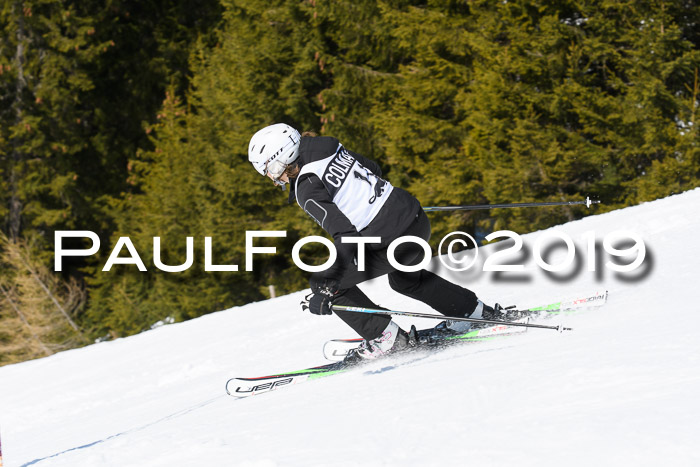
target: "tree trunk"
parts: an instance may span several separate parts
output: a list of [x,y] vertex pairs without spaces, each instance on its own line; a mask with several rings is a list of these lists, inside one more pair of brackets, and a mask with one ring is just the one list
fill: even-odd
[[[26,33],[25,32],[23,3],[17,0],[13,5],[13,13],[17,20],[17,31],[16,35],[17,43],[15,56],[13,61],[17,74],[15,86],[15,97],[12,105],[15,115],[15,124],[20,125],[23,115],[23,96],[26,86],[26,81],[24,73]],[[12,165],[10,169],[10,194],[8,224],[8,231],[11,241],[18,241],[21,227],[21,220],[22,202],[19,196],[19,172],[21,168],[21,162],[25,159],[21,147],[21,143],[16,136],[12,141]]]

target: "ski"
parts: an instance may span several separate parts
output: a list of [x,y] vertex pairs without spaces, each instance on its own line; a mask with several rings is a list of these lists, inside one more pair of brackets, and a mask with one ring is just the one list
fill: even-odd
[[227,381],[226,386],[226,392],[231,396],[240,398],[252,396],[272,391],[287,386],[298,384],[303,382],[333,375],[346,371],[354,365],[339,362],[285,373],[259,377],[245,378],[232,378]]
[[[511,323],[525,323],[529,319],[550,318],[560,314],[577,312],[586,309],[599,308],[607,302],[608,291],[578,296],[572,299],[562,300],[522,310],[506,310]],[[435,333],[434,328],[419,330],[417,334],[419,341],[419,347],[427,344],[432,346],[441,345],[447,345],[457,342],[477,342],[526,332],[528,328],[510,326],[506,323],[486,327],[474,328],[462,334],[451,335],[447,334],[442,335]],[[336,339],[327,341],[324,345],[323,350],[324,357],[331,361],[342,361],[348,353],[362,342],[361,338],[353,339]]]
[[528,308],[525,312],[531,315],[541,315],[545,314],[550,315],[577,312],[586,309],[598,308],[604,305],[607,301],[608,295],[608,291],[596,292],[589,295],[585,295],[572,299],[568,299],[542,306]]

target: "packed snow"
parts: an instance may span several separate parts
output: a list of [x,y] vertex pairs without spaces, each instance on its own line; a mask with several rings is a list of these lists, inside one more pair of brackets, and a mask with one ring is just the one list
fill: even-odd
[[[506,242],[480,248],[477,263],[466,273],[451,273],[434,258],[432,267],[442,275],[474,290],[485,301],[525,307],[607,290],[610,296],[605,307],[549,320],[575,328],[570,332],[538,330],[486,342],[459,345],[440,352],[417,352],[377,362],[350,372],[242,399],[227,396],[223,386],[232,376],[259,376],[324,364],[321,348],[328,338],[356,336],[336,317],[319,317],[300,311],[299,302],[308,290],[219,312],[186,322],[161,326],[142,334],[69,351],[46,358],[0,368],[0,433],[4,466],[133,466],[496,465],[540,466],[581,465],[700,465],[700,313],[698,285],[700,188],[680,195],[576,221],[552,229],[522,235],[526,248],[498,263],[524,263],[524,272],[483,273],[483,260]],[[602,248],[605,237],[617,229],[638,233],[647,248],[644,263],[633,273],[617,273],[604,263],[611,258]],[[554,230],[568,234],[578,246],[573,267],[547,275],[533,260],[535,241]],[[384,277],[361,286],[378,304],[400,310],[430,312],[427,306],[392,292]],[[595,232],[598,263],[589,272],[588,253],[590,231]],[[429,327],[437,321],[396,319],[403,326]],[[561,247],[546,258],[551,265],[564,260],[566,249]]]

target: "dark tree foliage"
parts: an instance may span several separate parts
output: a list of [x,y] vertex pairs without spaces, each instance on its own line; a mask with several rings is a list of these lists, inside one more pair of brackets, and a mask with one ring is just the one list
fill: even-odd
[[[599,198],[603,203],[594,212],[636,204],[700,186],[700,155],[697,122],[700,88],[700,7],[692,1],[533,0],[413,1],[228,0],[197,2],[155,1],[82,2],[15,0],[2,7],[2,43],[0,47],[0,172],[3,230],[11,240],[33,235],[44,239],[43,261],[50,262],[52,231],[60,228],[97,230],[104,242],[99,259],[69,262],[65,275],[84,280],[89,303],[76,320],[90,336],[132,334],[166,317],[182,320],[267,297],[269,283],[282,294],[306,287],[306,275],[291,262],[291,246],[302,236],[320,233],[319,228],[251,168],[247,160],[248,138],[261,127],[278,121],[338,138],[350,149],[377,160],[389,181],[414,193],[425,206]],[[454,229],[483,233],[505,228],[524,233],[588,215],[585,208],[551,208],[431,214],[434,240]],[[287,237],[255,243],[277,247],[280,254],[256,256],[253,271],[245,271],[245,231],[287,230]],[[140,273],[134,265],[115,265],[109,273],[100,271],[113,245],[123,236],[131,237],[148,271]],[[163,273],[154,266],[153,237],[160,237],[163,263],[173,265],[186,261],[185,237],[194,237],[194,266],[182,273]],[[205,272],[204,237],[212,237],[214,264],[238,264],[239,272]],[[308,247],[301,254],[308,263],[325,260],[325,249]]]

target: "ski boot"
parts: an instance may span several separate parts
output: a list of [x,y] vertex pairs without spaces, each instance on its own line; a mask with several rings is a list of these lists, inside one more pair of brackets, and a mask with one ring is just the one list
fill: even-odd
[[415,347],[418,342],[416,336],[416,330],[415,326],[411,326],[410,332],[403,331],[395,322],[391,321],[381,336],[371,340],[363,340],[361,344],[357,348],[350,350],[344,360],[345,363],[352,364],[375,359],[388,355],[408,350]]
[[[470,313],[464,315],[468,318],[498,321],[512,321],[514,317],[509,316],[509,310],[514,307],[503,308],[500,304],[496,303],[493,307],[485,304],[478,299],[476,308]],[[468,321],[457,321],[449,319],[438,324],[434,329],[436,334],[442,336],[463,334],[473,329],[478,329],[490,326],[489,324],[466,322]]]

